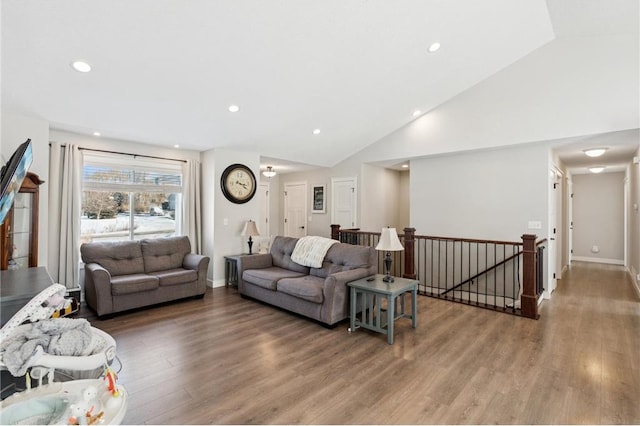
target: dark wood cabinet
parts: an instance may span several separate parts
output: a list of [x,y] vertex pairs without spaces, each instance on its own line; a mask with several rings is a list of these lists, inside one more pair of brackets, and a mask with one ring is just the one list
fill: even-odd
[[38,231],[39,209],[39,186],[45,182],[33,173],[27,173],[19,191],[15,197],[13,205],[0,228],[0,270],[19,269],[38,266]]

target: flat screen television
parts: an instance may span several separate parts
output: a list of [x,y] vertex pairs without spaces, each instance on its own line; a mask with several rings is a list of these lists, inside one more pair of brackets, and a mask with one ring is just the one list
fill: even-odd
[[19,190],[30,166],[33,160],[33,155],[32,151],[31,140],[28,139],[18,147],[12,155],[7,163],[2,168],[0,174],[0,225],[4,222],[7,214],[13,203],[16,194]]

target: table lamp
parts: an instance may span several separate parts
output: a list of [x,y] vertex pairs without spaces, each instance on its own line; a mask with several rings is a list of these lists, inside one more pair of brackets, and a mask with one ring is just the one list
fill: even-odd
[[248,220],[245,224],[245,225],[241,234],[241,236],[247,236],[249,237],[248,242],[249,250],[249,254],[252,254],[252,248],[253,242],[252,238],[253,236],[257,236],[261,235],[259,233],[255,222],[251,220]]
[[391,251],[400,251],[405,249],[400,242],[395,228],[391,228],[387,227],[382,229],[380,239],[378,244],[375,249],[381,251],[386,251],[384,262],[385,268],[385,276],[383,279],[384,282],[394,282],[394,278],[390,274],[392,260],[391,259]]

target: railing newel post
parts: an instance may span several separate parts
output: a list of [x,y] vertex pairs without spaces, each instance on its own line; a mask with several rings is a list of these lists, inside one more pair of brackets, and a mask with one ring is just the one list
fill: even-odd
[[340,241],[340,224],[332,224],[330,225],[331,229],[331,239]]
[[523,316],[534,319],[538,319],[538,300],[536,288],[536,256],[537,258],[536,242],[537,236],[532,234],[522,234],[523,246],[523,291],[521,297],[521,311]]
[[415,233],[416,229],[411,227],[405,227],[404,230],[404,246],[405,250],[404,257],[404,272],[403,277],[410,279],[416,279],[415,266]]

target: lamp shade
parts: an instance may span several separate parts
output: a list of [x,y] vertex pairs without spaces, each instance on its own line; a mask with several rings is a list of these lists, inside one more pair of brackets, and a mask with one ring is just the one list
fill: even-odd
[[241,234],[243,236],[257,236],[261,235],[259,233],[255,222],[251,220],[248,220],[245,224]]
[[400,242],[395,228],[383,228],[381,234],[380,240],[376,247],[376,250],[385,251],[397,251],[404,250],[404,248]]

